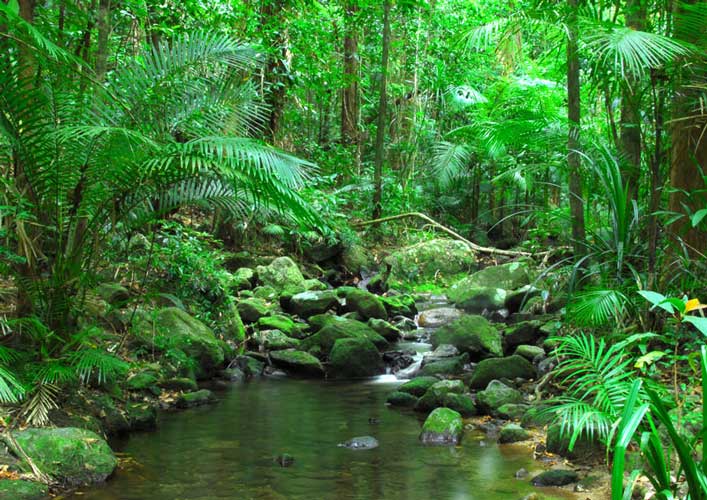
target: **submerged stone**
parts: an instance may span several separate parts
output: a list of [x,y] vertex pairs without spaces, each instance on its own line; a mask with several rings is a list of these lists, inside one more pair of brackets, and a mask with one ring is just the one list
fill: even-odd
[[371,436],[363,436],[359,437],[355,437],[345,442],[338,444],[338,446],[355,450],[368,450],[376,448],[379,446],[379,442],[375,438]]

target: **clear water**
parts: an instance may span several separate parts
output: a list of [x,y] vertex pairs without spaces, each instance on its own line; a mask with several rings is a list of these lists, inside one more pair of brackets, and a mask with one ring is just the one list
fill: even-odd
[[[125,460],[116,475],[105,484],[70,496],[71,500],[183,500],[240,499],[445,499],[515,500],[535,490],[526,479],[517,481],[513,474],[523,467],[532,473],[540,469],[524,446],[482,445],[483,436],[467,432],[460,447],[428,447],[420,444],[418,437],[422,423],[418,415],[387,408],[384,403],[386,395],[397,383],[389,377],[374,381],[342,383],[285,379],[255,381],[244,385],[237,385],[219,394],[221,401],[217,405],[163,415],[157,431],[133,435],[125,441],[114,444]],[[338,443],[363,435],[373,435],[381,444],[375,450],[353,450],[337,447]],[[274,462],[274,456],[289,453],[295,460],[292,466],[284,468]],[[553,489],[541,491],[542,498],[573,498],[568,493]]]

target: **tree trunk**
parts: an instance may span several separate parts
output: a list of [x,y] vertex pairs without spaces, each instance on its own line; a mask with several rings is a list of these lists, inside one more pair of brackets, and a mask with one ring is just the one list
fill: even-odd
[[266,0],[263,4],[261,12],[261,23],[265,45],[272,51],[266,64],[264,79],[267,86],[265,94],[265,100],[269,109],[268,123],[266,125],[265,136],[266,140],[273,143],[280,128],[285,106],[285,99],[289,85],[289,71],[290,53],[288,48],[289,40],[289,33],[286,25],[284,0]]
[[107,62],[109,51],[109,37],[111,29],[111,0],[99,0],[97,22],[98,35],[97,40],[97,47],[95,67],[96,80],[102,82],[107,71]]
[[391,5],[390,0],[384,0],[383,34],[380,89],[375,149],[374,176],[373,219],[379,219],[382,213],[382,174],[385,157],[385,136],[387,121],[387,81],[389,56],[391,36],[390,19],[390,15]]
[[576,257],[582,257],[585,253],[585,225],[582,192],[580,145],[580,119],[581,113],[580,90],[580,70],[577,40],[578,40],[577,13],[578,7],[577,0],[567,0],[570,11],[568,22],[567,57],[567,84],[569,133],[568,138],[568,166],[570,209],[574,252]]
[[[704,192],[706,187],[704,177],[707,172],[707,114],[701,106],[699,85],[707,70],[707,62],[704,55],[699,58],[679,76],[673,101],[673,123],[671,129],[672,144],[670,172],[670,184],[673,189],[669,201],[669,211],[685,214],[689,215],[701,209],[707,208],[707,198]],[[673,238],[680,238],[686,247],[689,256],[694,258],[707,254],[707,236],[701,227],[693,227],[688,217],[679,220],[672,224],[669,229]],[[684,21],[684,16],[675,15],[675,37],[690,43],[698,42],[701,34],[698,30],[691,29]]]
[[355,19],[358,12],[357,0],[348,0],[345,7],[346,17],[346,27],[344,39],[343,73],[343,82],[345,86],[342,93],[341,112],[341,140],[343,145],[357,145],[359,140],[359,130],[358,125],[360,105],[359,96],[359,70],[360,66],[358,50],[358,29]]
[[[639,189],[642,146],[641,136],[640,107],[641,101],[640,90],[641,80],[632,73],[628,73],[622,85],[621,114],[620,125],[621,131],[619,149],[623,153],[624,167],[622,175],[629,188],[629,198],[636,199]],[[646,9],[644,0],[629,0],[626,9],[626,23],[629,28],[641,31],[645,29]]]

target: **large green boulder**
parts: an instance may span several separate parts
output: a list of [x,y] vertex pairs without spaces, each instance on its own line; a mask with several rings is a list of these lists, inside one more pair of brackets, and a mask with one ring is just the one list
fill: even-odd
[[296,263],[290,257],[280,257],[275,259],[267,266],[257,266],[256,272],[259,282],[263,285],[271,286],[277,290],[281,290],[287,288],[295,288],[304,289],[304,283],[305,279]]
[[262,330],[255,335],[255,338],[258,344],[267,350],[278,350],[294,348],[298,347],[300,343],[299,339],[290,338],[282,332],[278,330]]
[[388,395],[386,401],[389,405],[393,406],[402,407],[413,407],[417,404],[418,398],[411,394],[406,392],[394,391]]
[[250,268],[246,267],[242,267],[236,270],[230,277],[228,285],[231,289],[236,291],[245,290],[251,289],[255,280],[255,272]]
[[506,290],[516,290],[531,283],[533,276],[531,269],[532,262],[528,259],[516,261],[500,265],[487,267],[467,277],[455,284],[452,288],[486,287],[493,288],[498,288]]
[[420,439],[424,444],[445,445],[455,445],[460,443],[462,437],[463,427],[462,417],[459,412],[451,409],[442,407],[432,411],[425,421],[420,435]]
[[373,343],[367,339],[363,338],[345,338],[336,340],[330,353],[329,368],[332,375],[337,378],[351,378],[368,377],[382,373],[384,367],[379,352]]
[[533,379],[536,375],[536,370],[530,362],[521,356],[514,355],[503,358],[491,358],[480,361],[474,370],[470,378],[469,384],[472,389],[480,389],[486,387],[491,381],[504,378],[509,379],[521,378],[524,379]]
[[401,392],[405,392],[415,396],[420,397],[424,395],[431,386],[440,381],[438,378],[433,376],[419,376],[412,379],[398,387],[397,390]]
[[464,384],[461,380],[443,380],[437,382],[430,387],[418,401],[415,407],[416,411],[429,411],[444,405],[445,396],[451,393],[462,394],[467,390]]
[[459,241],[447,239],[434,239],[403,248],[393,253],[384,260],[389,269],[388,282],[392,287],[409,286],[426,283],[447,284],[448,280],[459,274],[468,272],[477,268],[477,262],[474,254],[467,244]]
[[216,402],[216,397],[209,389],[202,389],[192,392],[184,393],[180,395],[176,402],[178,408],[190,408],[210,404]]
[[497,380],[492,380],[484,390],[477,393],[477,405],[479,409],[488,414],[495,415],[502,406],[509,404],[519,404],[523,402],[523,397],[520,391],[510,387]]
[[324,313],[334,308],[339,305],[338,299],[334,291],[328,290],[322,291],[306,291],[293,295],[289,302],[288,307],[290,312],[304,318]]
[[174,307],[158,310],[151,319],[138,322],[134,332],[143,342],[158,349],[175,348],[179,349],[196,362],[196,374],[199,379],[207,378],[223,365],[225,357],[222,346],[210,328],[181,309]]
[[476,315],[464,315],[456,320],[434,331],[431,336],[431,343],[436,349],[439,345],[448,344],[455,346],[459,351],[467,353],[473,361],[493,356],[499,357],[503,355],[501,334],[486,318]]
[[328,355],[332,348],[336,340],[346,338],[363,338],[369,340],[379,349],[383,348],[387,345],[387,341],[366,324],[356,320],[336,316],[332,316],[317,333],[303,340],[301,344],[301,349],[309,351],[314,350],[324,355]]
[[257,322],[261,318],[270,314],[271,314],[273,308],[264,299],[255,297],[245,298],[238,301],[237,308],[240,317],[244,323],[249,324]]
[[0,482],[0,500],[42,500],[49,497],[48,487],[41,483],[23,480],[2,479]]
[[597,440],[591,438],[584,433],[579,436],[570,451],[570,446],[572,431],[567,428],[563,429],[561,424],[553,424],[547,427],[546,436],[546,447],[547,451],[567,458],[575,461],[588,462],[595,458],[603,457],[606,449],[604,445]]
[[402,338],[402,333],[399,328],[382,319],[370,318],[367,323],[369,327],[370,327],[380,335],[390,342],[394,342]]
[[283,369],[289,373],[302,376],[311,377],[324,377],[324,370],[322,364],[317,358],[306,352],[295,350],[284,350],[280,351],[275,351],[270,353],[270,358],[273,364],[278,367]]
[[449,288],[447,292],[448,298],[458,307],[464,309],[467,313],[479,314],[487,311],[491,312],[503,309],[507,294],[506,290],[494,287],[468,286],[459,286],[456,284]]
[[405,294],[400,295],[382,296],[379,297],[386,309],[389,317],[400,316],[404,316],[412,319],[417,313],[416,303],[413,296]]
[[534,344],[543,335],[540,329],[544,323],[542,321],[532,320],[530,321],[523,321],[508,326],[503,333],[503,341],[507,350],[511,351],[520,345],[527,344]]
[[445,358],[430,362],[425,362],[419,372],[420,376],[436,376],[446,377],[461,374],[464,370],[464,365],[469,361],[469,357],[467,353],[461,354],[463,355],[453,357]]
[[246,330],[238,309],[235,304],[232,303],[227,306],[225,317],[224,333],[226,338],[235,342],[238,344],[242,343],[246,337]]
[[119,307],[124,305],[130,300],[130,293],[128,289],[117,283],[103,283],[94,290],[96,294],[107,303],[114,307]]
[[504,444],[511,443],[528,440],[531,436],[530,433],[519,425],[514,423],[510,423],[502,427],[499,433],[499,442]]
[[536,346],[532,345],[519,345],[513,354],[521,356],[530,361],[534,359],[538,356],[542,356],[545,354],[545,350],[541,347]]
[[374,318],[379,319],[387,319],[387,312],[383,303],[379,297],[367,291],[359,289],[355,289],[346,294],[346,307],[347,311],[356,312],[366,319]]
[[19,446],[41,471],[51,476],[61,483],[71,486],[80,486],[104,481],[112,474],[117,465],[117,459],[108,445],[100,436],[88,430],[70,427],[51,429],[47,428],[37,429],[33,428],[14,433],[14,438]]
[[298,338],[302,335],[301,333],[302,329],[305,325],[301,323],[297,323],[291,318],[285,315],[279,314],[273,314],[275,315],[262,317],[257,322],[258,327],[262,330],[278,330],[280,331],[289,337]]

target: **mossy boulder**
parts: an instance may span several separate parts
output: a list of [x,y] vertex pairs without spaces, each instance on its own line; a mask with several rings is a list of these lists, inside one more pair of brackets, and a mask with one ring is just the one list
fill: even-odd
[[237,309],[243,322],[247,324],[256,323],[261,318],[272,313],[272,308],[263,298],[252,297],[239,300],[237,304]]
[[313,377],[324,377],[324,370],[322,364],[317,358],[306,352],[295,350],[283,350],[270,353],[270,357],[274,365],[285,370],[289,373],[302,376]]
[[159,396],[160,392],[158,385],[159,378],[156,372],[149,370],[145,370],[140,372],[139,372],[132,375],[127,379],[125,387],[131,391],[147,391]]
[[337,378],[349,378],[368,377],[382,373],[384,367],[379,352],[373,343],[367,339],[363,338],[345,338],[336,340],[330,353],[329,368],[332,375]]
[[166,308],[158,311],[154,322],[158,330],[168,336],[173,347],[180,349],[188,356],[197,362],[196,371],[197,378],[207,378],[223,365],[225,358],[223,348],[211,329],[179,308]]
[[314,349],[322,354],[327,355],[331,350],[336,340],[346,338],[361,338],[369,340],[379,349],[386,347],[388,342],[365,323],[355,320],[336,316],[332,316],[320,330],[315,334],[302,340],[300,347],[304,350],[310,350]]
[[322,291],[306,291],[293,295],[289,302],[288,308],[290,312],[304,318],[324,313],[334,308],[339,305],[338,299],[334,291],[328,290]]
[[382,319],[387,319],[387,311],[380,298],[373,294],[364,290],[355,289],[346,294],[346,307],[347,311],[357,312],[367,320],[371,318]]
[[552,470],[545,471],[534,477],[532,481],[533,486],[546,487],[554,486],[555,487],[564,486],[578,481],[579,477],[577,473],[571,470],[554,469]]
[[530,408],[530,405],[519,403],[507,403],[498,407],[495,412],[496,415],[501,418],[511,420],[521,420],[528,412]]
[[354,275],[360,275],[362,271],[367,271],[373,269],[373,260],[365,248],[360,245],[352,244],[343,249],[340,257],[340,261],[345,270]]
[[117,283],[103,283],[94,290],[96,294],[107,303],[114,307],[119,307],[125,305],[130,299],[131,295],[128,289]]
[[298,339],[290,338],[282,332],[278,330],[264,330],[259,332],[254,336],[258,344],[267,350],[280,350],[284,349],[297,348],[301,342]]
[[400,391],[394,391],[387,396],[386,402],[392,406],[404,407],[408,407],[410,408],[415,406],[419,398],[409,393]]
[[301,331],[305,324],[295,322],[292,318],[282,314],[275,314],[273,315],[260,318],[257,323],[258,327],[262,330],[278,330],[280,331],[289,337],[298,338],[302,335]]
[[529,321],[524,321],[513,324],[507,327],[503,333],[503,341],[506,348],[507,349],[512,351],[517,346],[525,344],[534,344],[542,335],[540,328],[542,325],[542,321],[533,320]]
[[227,339],[241,344],[246,338],[246,330],[238,309],[234,303],[229,304],[225,315],[224,334]]
[[471,286],[463,286],[456,284],[448,289],[447,294],[448,298],[454,303],[456,307],[464,309],[467,313],[479,314],[485,312],[491,312],[503,309],[507,295],[507,291],[503,289],[495,287]]
[[388,267],[388,282],[391,287],[402,286],[411,286],[426,283],[446,284],[449,279],[461,273],[467,273],[477,268],[477,262],[474,254],[467,244],[456,240],[444,239],[434,239],[403,248],[387,257],[384,262]]
[[205,389],[201,389],[193,392],[183,393],[177,400],[176,405],[180,408],[188,408],[210,404],[216,402],[216,398],[212,391]]
[[405,392],[415,396],[420,397],[424,395],[431,386],[440,381],[438,378],[433,376],[420,376],[414,378],[403,384],[397,388],[398,391]]
[[509,292],[507,295],[504,306],[511,313],[515,313],[521,310],[521,308],[531,300],[541,296],[542,290],[531,285],[527,285]]
[[305,279],[296,263],[290,257],[281,257],[274,259],[268,266],[258,266],[256,269],[256,274],[259,282],[263,285],[270,286],[277,290],[281,290],[287,288],[298,288],[303,290]]
[[264,300],[267,302],[274,302],[279,300],[280,295],[280,291],[271,286],[267,285],[262,285],[264,286],[259,286],[253,289],[253,296]]
[[467,352],[459,356],[442,359],[426,363],[425,362],[419,372],[419,375],[424,376],[432,376],[437,375],[445,377],[454,375],[458,375],[462,373],[464,369],[464,365],[470,360]]
[[487,267],[467,277],[454,285],[458,288],[485,287],[494,288],[498,288],[510,291],[515,290],[530,284],[535,274],[531,270],[532,262],[528,259],[524,259],[500,265]]
[[433,410],[425,421],[420,435],[420,439],[424,444],[445,445],[456,445],[460,443],[462,437],[463,427],[462,417],[460,413],[452,409],[443,407]]
[[398,328],[386,321],[382,319],[372,318],[368,320],[367,325],[377,333],[390,342],[394,342],[402,338],[402,332]]
[[452,409],[460,413],[464,417],[470,417],[477,414],[477,409],[471,397],[465,394],[449,393],[444,397],[442,406]]
[[197,384],[195,380],[187,377],[177,377],[162,380],[157,384],[160,388],[171,391],[196,391],[198,388]]
[[229,281],[229,287],[233,290],[238,291],[251,289],[255,280],[255,274],[254,270],[248,267],[242,267],[233,272]]
[[499,358],[491,358],[480,361],[474,370],[469,380],[469,384],[472,389],[478,389],[485,388],[491,381],[504,378],[512,380],[516,378],[529,379],[533,379],[536,375],[536,371],[532,364],[526,359],[520,356],[514,355],[509,357]]
[[477,404],[480,409],[486,413],[495,415],[500,407],[509,404],[519,404],[523,402],[523,397],[520,391],[510,387],[498,380],[492,380],[484,390],[477,393]]
[[464,393],[466,389],[462,381],[460,380],[443,380],[435,382],[432,386],[431,385],[419,400],[416,409],[420,411],[429,411],[439,406],[443,406],[443,400],[446,395],[450,393]]
[[37,482],[22,480],[1,479],[0,482],[0,500],[42,500],[49,497],[49,491],[47,486]]
[[416,302],[413,296],[405,294],[400,295],[384,296],[379,297],[386,309],[389,317],[402,316],[412,318],[417,314]]
[[519,425],[518,424],[510,423],[502,427],[499,433],[499,442],[505,444],[518,442],[527,440],[531,437],[530,433]]
[[534,357],[540,356],[545,354],[544,348],[533,345],[518,345],[514,353],[516,355],[518,355],[530,361],[536,358]]
[[547,451],[576,461],[590,461],[594,458],[600,457],[604,455],[605,447],[598,441],[590,438],[585,435],[581,435],[575,442],[572,450],[569,449],[571,438],[571,430],[563,429],[559,423],[548,426],[546,433],[546,445]]
[[472,361],[493,356],[503,356],[501,334],[486,318],[476,315],[464,315],[454,321],[434,331],[431,336],[431,342],[435,348],[444,344],[454,345],[460,352],[468,353]]
[[306,279],[303,284],[305,291],[323,291],[328,289],[327,284],[318,279],[315,278],[311,279]]
[[18,445],[37,466],[42,471],[62,483],[71,486],[80,486],[104,481],[112,474],[117,465],[117,459],[108,445],[100,436],[90,431],[83,429],[69,427],[67,428],[57,428],[29,429],[15,433],[14,437]]
[[157,423],[157,414],[155,406],[148,403],[139,403],[131,402],[126,405],[125,411],[131,430],[150,430],[155,428]]

